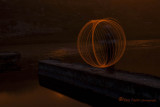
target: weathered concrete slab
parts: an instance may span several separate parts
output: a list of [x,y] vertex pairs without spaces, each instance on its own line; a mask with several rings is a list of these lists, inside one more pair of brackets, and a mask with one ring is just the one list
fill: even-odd
[[[94,107],[107,107],[108,105],[112,105],[114,107],[119,106],[120,102],[115,99],[111,98],[109,98],[98,93],[96,93],[88,89],[86,89],[79,87],[76,86],[71,84],[67,84],[66,82],[55,79],[51,77],[40,75],[39,76],[39,81],[40,85],[51,90],[58,92],[62,94],[64,94],[64,95],[79,101],[85,103],[86,103]],[[129,107],[129,104],[123,104],[121,101],[121,105],[123,105],[123,107]]]
[[19,61],[21,56],[19,55],[21,54],[12,52],[11,53],[7,52],[5,53],[0,53],[0,72],[2,72],[10,70],[14,70],[18,68],[18,65],[17,65]]
[[142,99],[153,99],[157,101],[155,102],[160,102],[160,78],[146,75],[142,75],[127,72],[118,70],[113,73],[108,72],[104,69],[95,68],[88,66],[84,65],[76,64],[63,63],[58,61],[52,60],[43,60],[39,62],[39,75],[40,75],[55,79],[81,88],[87,89],[96,93],[98,93],[104,96],[107,96],[118,100],[121,97],[131,99],[131,98]]

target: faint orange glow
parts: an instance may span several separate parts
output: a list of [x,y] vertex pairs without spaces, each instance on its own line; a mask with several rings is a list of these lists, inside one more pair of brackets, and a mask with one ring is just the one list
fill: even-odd
[[59,93],[55,93],[58,97],[63,98],[65,96]]
[[59,57],[63,57],[67,55],[69,53],[67,49],[59,49],[57,50],[56,50],[52,52],[53,56]]
[[81,30],[78,36],[78,39],[77,44],[78,50],[83,60],[90,65],[95,67],[102,68],[108,67],[118,62],[124,53],[126,45],[126,41],[125,34],[122,27],[115,21],[111,19],[100,19],[98,20],[92,20],[87,23]]

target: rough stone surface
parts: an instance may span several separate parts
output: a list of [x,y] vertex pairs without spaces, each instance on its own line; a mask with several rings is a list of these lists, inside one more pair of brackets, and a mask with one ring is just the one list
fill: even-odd
[[103,94],[103,95],[118,99],[120,97],[128,98],[155,99],[160,102],[160,78],[147,75],[142,75],[127,72],[118,70],[113,72],[113,73],[108,72],[104,69],[95,68],[85,65],[75,64],[63,63],[58,61],[52,60],[43,60],[39,62],[39,75],[42,75],[50,77],[79,87],[88,89],[97,93]]

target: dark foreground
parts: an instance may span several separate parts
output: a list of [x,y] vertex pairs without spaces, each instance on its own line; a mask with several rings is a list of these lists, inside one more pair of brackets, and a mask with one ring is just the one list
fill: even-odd
[[[110,73],[107,71],[102,70],[104,69],[98,69],[94,68],[84,65],[75,64],[63,63],[58,61],[52,60],[44,60],[39,63],[39,75],[40,83],[41,85],[55,90],[86,103],[88,103],[94,106],[100,106],[98,105],[104,106],[108,104],[116,105],[131,106],[156,106],[159,101],[160,93],[160,87],[159,83],[160,79],[149,76],[135,74],[131,74],[123,71],[117,70]],[[60,87],[59,89],[57,88]]]
[[79,101],[90,105],[94,107],[99,107],[114,106],[131,107],[144,107],[142,106],[149,107],[158,107],[159,103],[159,102],[154,103],[152,102],[145,102],[147,103],[141,102],[129,102],[126,100],[127,101],[123,101],[125,100],[121,101],[108,97],[104,96],[100,94],[98,94],[92,91],[78,87],[74,86],[70,84],[68,84],[65,82],[60,81],[55,79],[40,75],[39,78],[40,85],[49,89],[52,90],[59,92],[63,94]]
[[[50,57],[61,60],[65,62],[80,62],[84,63],[78,55],[76,48],[76,43],[49,43],[47,44],[36,44],[8,45],[0,47],[0,52],[17,52],[21,54],[21,59],[19,63],[20,69],[15,71],[11,71],[0,73],[0,106],[3,107],[45,107],[43,106],[52,107],[61,107],[65,106],[72,107],[87,107],[91,105],[96,105],[90,103],[94,103],[101,104],[101,100],[99,101],[100,98],[96,94],[93,101],[93,97],[84,99],[82,100],[87,100],[85,104],[80,100],[76,100],[70,97],[70,95],[66,95],[62,92],[48,89],[39,85],[38,74],[38,61],[43,59],[47,59]],[[136,40],[134,41],[127,41],[128,45],[125,53],[122,59],[117,63],[115,67],[122,70],[136,73],[153,75],[159,77],[160,77],[159,62],[160,58],[159,56],[160,50],[159,52],[160,47],[159,40]],[[56,88],[59,86],[49,85],[52,87]],[[67,90],[66,84],[66,89],[63,86],[62,90]],[[71,93],[77,93],[73,89]],[[73,94],[78,98],[79,98],[79,95]],[[111,100],[107,101],[106,100],[106,104],[110,102]],[[60,85],[61,82],[55,82]],[[86,93],[85,97],[89,97]],[[96,102],[96,97],[98,98]],[[47,81],[47,79],[43,82]]]

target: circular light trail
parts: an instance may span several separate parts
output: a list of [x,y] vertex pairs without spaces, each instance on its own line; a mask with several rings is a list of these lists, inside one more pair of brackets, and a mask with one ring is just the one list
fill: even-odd
[[124,31],[122,27],[115,21],[111,19],[100,19],[96,20],[92,20],[85,24],[83,28],[81,30],[78,36],[77,46],[79,51],[80,55],[85,62],[93,67],[104,68],[111,66],[118,62],[123,55],[125,50],[126,44],[126,39]]

